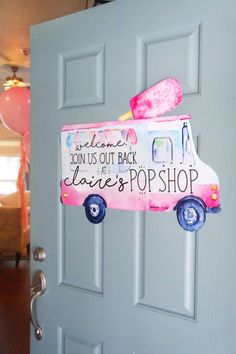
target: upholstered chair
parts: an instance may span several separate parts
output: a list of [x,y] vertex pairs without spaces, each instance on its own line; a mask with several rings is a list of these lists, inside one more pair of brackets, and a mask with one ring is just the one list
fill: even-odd
[[[3,196],[0,197],[0,253],[14,253],[16,258],[16,266],[20,262],[22,252],[26,248],[29,255],[30,249],[30,222],[24,228],[21,223],[21,211],[18,192]],[[30,212],[30,192],[26,192],[26,203],[29,214]]]

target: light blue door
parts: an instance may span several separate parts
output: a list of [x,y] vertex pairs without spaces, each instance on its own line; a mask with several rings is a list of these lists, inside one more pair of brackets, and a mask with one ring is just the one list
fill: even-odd
[[[35,340],[33,328],[31,335],[31,354],[232,354],[236,354],[236,280],[236,239],[234,228],[236,153],[235,149],[236,75],[236,8],[235,1],[183,0],[176,2],[169,0],[117,0],[112,3],[33,27],[31,33],[32,87],[31,139],[32,145],[31,187],[32,191],[32,249],[41,245],[46,251],[46,259],[42,263],[31,260],[32,277],[38,268],[46,274],[47,291],[37,299],[34,307],[38,322],[43,330],[43,339]],[[103,224],[94,225],[88,222],[83,207],[63,206],[60,202],[60,129],[66,124],[113,120],[129,109],[129,99],[148,86],[169,76],[177,77],[182,83],[185,95],[182,106],[174,112],[191,114],[193,131],[200,157],[218,172],[221,182],[223,211],[220,215],[207,215],[207,222],[199,233],[184,232],[177,224],[175,213],[108,211]]]

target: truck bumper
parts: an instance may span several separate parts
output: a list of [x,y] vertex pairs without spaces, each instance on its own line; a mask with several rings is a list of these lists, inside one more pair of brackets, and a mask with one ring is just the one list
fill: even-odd
[[209,213],[214,213],[215,214],[220,212],[221,210],[221,206],[220,205],[217,207],[209,208],[208,207],[206,211]]

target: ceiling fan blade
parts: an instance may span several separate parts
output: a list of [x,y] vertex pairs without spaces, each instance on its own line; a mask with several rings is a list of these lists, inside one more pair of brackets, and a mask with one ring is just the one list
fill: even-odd
[[7,83],[6,81],[2,83],[2,86],[5,88],[10,88],[15,86],[20,87],[30,87],[30,83],[22,82],[18,82],[17,85],[13,85],[8,83],[8,81]]

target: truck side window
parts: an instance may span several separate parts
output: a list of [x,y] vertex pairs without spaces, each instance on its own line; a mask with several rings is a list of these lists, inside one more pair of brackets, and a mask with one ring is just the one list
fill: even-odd
[[153,162],[158,163],[169,163],[173,161],[173,145],[172,140],[168,137],[158,137],[153,140],[152,149],[152,158]]

